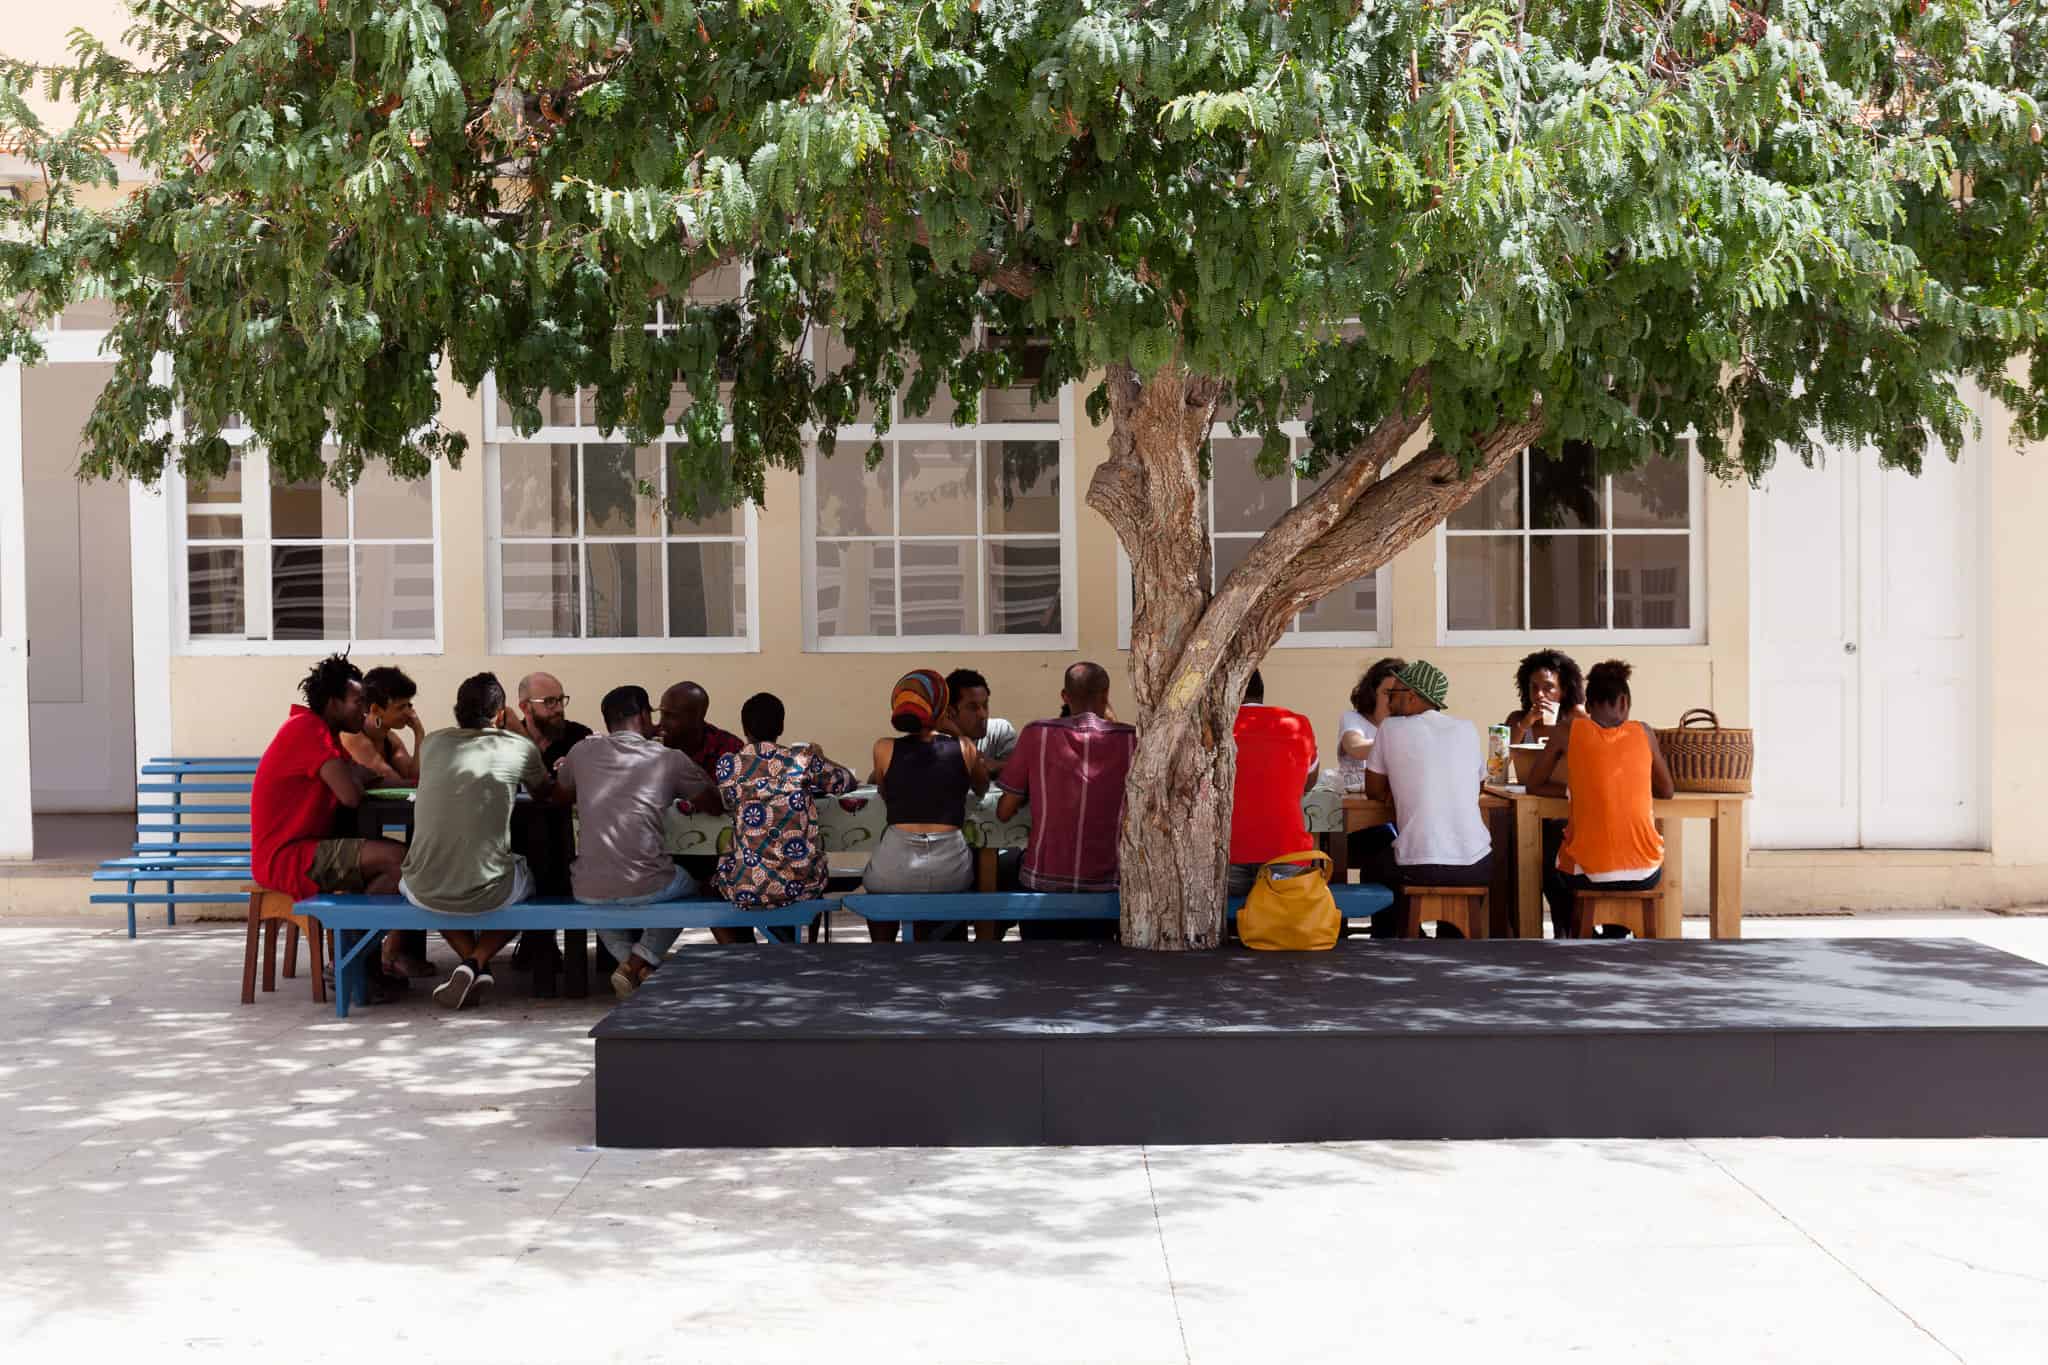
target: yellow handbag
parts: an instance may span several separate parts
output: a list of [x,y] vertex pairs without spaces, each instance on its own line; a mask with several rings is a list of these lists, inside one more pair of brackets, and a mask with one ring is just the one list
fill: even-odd
[[[1247,948],[1270,950],[1331,950],[1341,933],[1342,921],[1328,882],[1334,865],[1328,855],[1316,849],[1280,857],[1262,866],[1238,916],[1238,936]],[[1308,863],[1311,868],[1293,875],[1276,875],[1284,866]]]

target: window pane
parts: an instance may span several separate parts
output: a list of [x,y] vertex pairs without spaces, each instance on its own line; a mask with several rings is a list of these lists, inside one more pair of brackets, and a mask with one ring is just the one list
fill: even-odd
[[819,636],[895,636],[896,591],[894,550],[890,544],[873,542],[822,543],[817,546],[816,611]]
[[271,534],[274,539],[345,539],[348,534],[346,497],[323,480],[274,485],[271,490]]
[[924,412],[913,414],[907,401],[909,392],[919,372],[919,367],[913,362],[906,363],[904,381],[897,391],[897,404],[898,420],[902,422],[950,425],[959,407],[952,395],[950,386],[943,378],[939,381]]
[[[591,535],[628,535],[651,536],[659,534],[658,496],[642,496],[638,487],[643,481],[659,494],[660,456],[658,448],[591,444],[583,447],[585,533]],[[596,622],[596,597],[592,597],[593,634]]]
[[1690,629],[1689,537],[1674,535],[1614,536],[1614,628],[1619,629]]
[[1258,537],[1247,536],[1231,537],[1220,536],[1213,542],[1213,590],[1220,590],[1230,574],[1243,559],[1249,555],[1258,542]]
[[1591,448],[1577,442],[1567,442],[1555,458],[1532,448],[1528,456],[1532,529],[1598,529],[1605,526],[1601,504],[1602,479],[1596,472]]
[[991,634],[1057,634],[1062,629],[1060,544],[1056,540],[988,543],[988,569],[987,592]]
[[906,441],[897,443],[896,450],[901,469],[900,498],[900,528],[903,535],[948,534],[972,534],[976,531],[975,448],[971,441]]
[[815,473],[818,533],[825,536],[854,535],[887,535],[893,532],[892,496],[895,456],[893,443],[886,445],[883,461],[871,472],[864,461],[865,443],[842,440],[833,456],[820,458],[814,447],[809,454]]
[[275,546],[272,550],[272,637],[279,640],[312,640],[345,641],[352,638],[349,617],[348,550],[342,546]]
[[1447,538],[1446,622],[1450,630],[1479,631],[1505,631],[1522,629],[1523,583],[1523,543],[1520,537],[1456,536]]
[[1613,525],[1618,529],[1685,529],[1689,523],[1690,469],[1686,461],[1653,458],[1639,469],[1613,476]]
[[744,267],[736,263],[721,266],[694,278],[688,290],[688,298],[699,303],[719,303],[735,301],[741,298],[744,287]]
[[503,445],[500,457],[501,527],[506,537],[571,537],[576,530],[575,467],[575,446],[563,445]]
[[668,634],[675,637],[742,637],[746,632],[745,546],[732,543],[692,543],[667,545],[670,602]]
[[388,467],[377,461],[367,464],[353,492],[355,516],[354,536],[359,539],[382,539],[386,538],[429,539],[433,537],[432,476],[415,480],[401,480],[392,475]]
[[399,546],[365,546],[356,548],[357,638],[373,640],[431,640],[435,634],[434,548],[430,545],[403,545]]
[[213,636],[240,637],[246,633],[245,591],[243,550],[239,546],[188,550],[189,634],[194,637]]
[[1308,632],[1353,632],[1372,633],[1377,631],[1376,576],[1369,575],[1344,586],[1304,610],[1297,622],[1296,629]]
[[661,546],[657,544],[594,544],[587,546],[589,585],[589,627],[586,635],[591,638],[656,638],[663,634],[662,570]]
[[1454,530],[1522,530],[1522,504],[1521,491],[1522,465],[1526,456],[1520,456],[1490,481],[1469,501],[1448,519],[1447,526]]
[[1032,388],[1044,371],[1048,348],[1042,345],[1026,344],[1011,347],[1014,367],[1014,381],[1010,386],[985,390],[982,406],[982,421],[989,422],[1058,421],[1059,403],[1056,397],[1042,404],[1034,404],[1031,399]]
[[1249,438],[1220,438],[1213,440],[1211,475],[1213,486],[1215,526],[1216,531],[1265,531],[1292,506],[1291,478],[1284,473],[1271,479],[1259,476],[1255,464],[1261,441]]
[[502,548],[502,597],[503,633],[506,639],[535,638],[574,638],[578,636],[578,580],[576,547],[567,545],[507,545]]
[[1606,618],[1601,561],[1604,551],[1604,536],[1540,536],[1530,539],[1530,630],[1606,629]]
[[243,527],[240,507],[242,476],[242,461],[240,455],[234,455],[224,476],[211,481],[199,476],[188,477],[186,485],[187,537],[193,539],[240,538]]
[[1059,442],[987,442],[983,447],[985,514],[985,529],[989,534],[1018,533],[1060,533]]
[[976,633],[975,574],[975,541],[909,542],[901,546],[902,627],[904,635],[960,635]]

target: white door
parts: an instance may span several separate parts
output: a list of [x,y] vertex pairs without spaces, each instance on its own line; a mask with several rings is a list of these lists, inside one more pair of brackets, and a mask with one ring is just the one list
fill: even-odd
[[1833,453],[1812,470],[1791,460],[1772,470],[1757,498],[1754,611],[1757,659],[1755,845],[1759,847],[1880,847],[1953,848],[1982,846],[1983,707],[1980,624],[1983,449],[1973,444],[1956,464],[1932,454],[1918,477],[1880,469],[1874,452]]
[[0,364],[0,859],[25,859],[33,857],[25,562],[22,495],[21,390],[22,369],[18,363]]
[[33,807],[38,814],[132,810],[134,802],[134,679],[129,550],[129,490],[125,481],[81,484],[76,475],[86,418],[114,368],[97,355],[99,333],[57,333],[48,339],[49,363],[22,372],[19,426],[26,515],[28,684]]

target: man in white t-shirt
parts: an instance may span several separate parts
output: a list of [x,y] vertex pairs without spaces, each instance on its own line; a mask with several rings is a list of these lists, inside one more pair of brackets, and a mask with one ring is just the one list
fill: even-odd
[[1485,774],[1484,755],[1474,726],[1445,712],[1449,681],[1442,672],[1421,659],[1402,668],[1389,698],[1389,718],[1381,725],[1366,762],[1366,794],[1394,803],[1398,833],[1392,845],[1361,871],[1362,878],[1387,884],[1396,894],[1395,907],[1374,917],[1373,936],[1392,937],[1399,933],[1402,885],[1487,885],[1491,874],[1491,840],[1477,805]]
[[948,675],[949,705],[937,728],[944,732],[973,741],[992,779],[998,779],[1016,747],[1019,731],[1009,720],[991,716],[988,680],[976,670],[961,668]]

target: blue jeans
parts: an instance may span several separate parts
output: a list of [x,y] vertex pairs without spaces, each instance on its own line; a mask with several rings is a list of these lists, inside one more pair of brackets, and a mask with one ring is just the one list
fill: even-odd
[[[651,965],[658,965],[682,932],[677,928],[641,929],[598,929],[598,939],[618,962],[624,963],[629,956],[637,955]],[[697,884],[688,871],[678,866],[668,884],[656,892],[640,896],[608,900],[587,900],[580,903],[598,906],[628,907],[690,898],[696,893]]]

